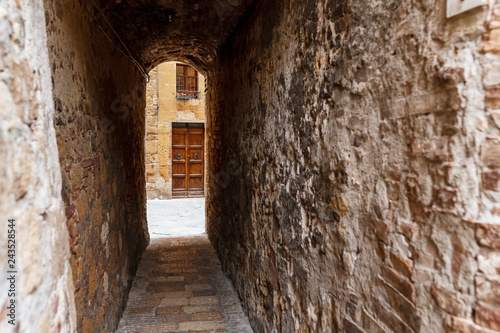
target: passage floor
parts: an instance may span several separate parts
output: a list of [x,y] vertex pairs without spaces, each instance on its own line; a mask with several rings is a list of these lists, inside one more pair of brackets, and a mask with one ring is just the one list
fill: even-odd
[[205,198],[189,198],[187,199],[161,200],[148,200],[147,205],[147,218],[149,231],[151,238],[166,237],[181,237],[205,234]]
[[220,263],[207,237],[199,236],[179,238],[154,238],[142,257],[126,308],[118,329],[120,333],[137,332],[145,333],[152,332],[220,332],[249,333],[253,332],[243,311],[239,300],[230,282],[221,271]]

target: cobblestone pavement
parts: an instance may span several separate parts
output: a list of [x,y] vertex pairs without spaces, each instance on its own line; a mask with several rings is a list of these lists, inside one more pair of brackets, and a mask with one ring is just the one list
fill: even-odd
[[221,271],[220,263],[213,249],[206,236],[195,236],[182,238],[158,238],[152,239],[141,260],[125,311],[119,325],[118,332],[125,333],[139,332],[143,333],[156,332],[215,332],[220,333],[224,332],[245,333],[253,332],[243,311],[238,298],[230,282]]

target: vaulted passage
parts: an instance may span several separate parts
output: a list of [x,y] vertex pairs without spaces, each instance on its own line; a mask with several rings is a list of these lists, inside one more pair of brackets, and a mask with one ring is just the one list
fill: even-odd
[[[500,332],[500,82],[499,1],[418,0],[414,1],[318,0],[88,0],[0,0],[0,220],[16,219],[18,273],[17,328],[23,332],[114,332],[119,325],[141,258],[150,241],[146,223],[145,130],[146,73],[164,61],[183,61],[207,77],[206,148],[208,160],[206,197],[207,232],[225,273],[233,284],[255,332]],[[0,331],[16,331],[5,312],[0,311]],[[7,251],[1,250],[1,268],[7,273]],[[167,258],[173,254],[166,249],[152,255]],[[0,295],[3,309],[10,303],[6,293]],[[0,244],[7,244],[7,232],[1,233]],[[1,279],[0,290],[7,290],[7,279]]]

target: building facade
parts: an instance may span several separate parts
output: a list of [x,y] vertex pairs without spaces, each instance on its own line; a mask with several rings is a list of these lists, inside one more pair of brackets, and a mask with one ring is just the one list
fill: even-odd
[[148,199],[170,199],[174,197],[194,197],[204,196],[205,184],[205,151],[204,147],[205,125],[205,78],[193,68],[179,62],[167,62],[158,66],[150,72],[150,81],[147,87],[146,126],[146,171],[147,193]]

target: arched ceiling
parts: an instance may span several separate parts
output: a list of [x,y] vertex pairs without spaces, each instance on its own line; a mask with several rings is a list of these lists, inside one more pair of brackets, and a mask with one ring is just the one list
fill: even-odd
[[133,57],[148,71],[160,63],[165,61],[178,60],[193,64],[202,71],[206,71],[207,65],[213,60],[220,45],[224,43],[254,0],[92,0],[98,8],[94,17],[99,16],[108,31],[107,35],[112,35],[115,41],[121,40]]

